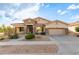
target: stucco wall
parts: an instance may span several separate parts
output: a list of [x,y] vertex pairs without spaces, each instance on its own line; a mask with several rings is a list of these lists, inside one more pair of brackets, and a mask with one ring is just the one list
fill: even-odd
[[73,32],[76,32],[75,29],[78,25],[76,26],[69,26],[68,29]]
[[47,23],[46,28],[67,28],[67,25],[59,22],[58,23],[54,22],[49,24],[48,25]]
[[77,35],[79,33],[75,31],[75,28],[79,25],[74,25],[76,26],[68,26],[69,34],[70,35]]
[[40,23],[44,24],[48,23],[48,21],[43,19],[38,19],[40,18],[36,19],[34,19],[38,22],[36,23]]
[[17,33],[20,34],[24,33],[26,31],[21,31],[20,32],[19,27],[17,27],[15,28]]

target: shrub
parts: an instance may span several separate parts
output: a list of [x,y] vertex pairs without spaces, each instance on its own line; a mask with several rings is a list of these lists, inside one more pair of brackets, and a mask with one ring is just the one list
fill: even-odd
[[45,32],[42,32],[41,35],[45,35]]
[[35,36],[35,35],[31,33],[25,35],[25,39],[29,40],[30,38],[30,40],[36,37]]
[[76,32],[79,32],[79,26],[75,28]]
[[10,35],[9,38],[10,39],[17,39],[18,38],[18,34],[15,33],[14,35]]
[[0,40],[4,40],[4,38],[0,38]]

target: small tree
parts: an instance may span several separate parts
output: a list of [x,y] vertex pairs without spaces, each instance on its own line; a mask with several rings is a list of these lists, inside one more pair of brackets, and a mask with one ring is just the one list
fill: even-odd
[[79,32],[79,26],[75,28],[76,32]]
[[3,33],[3,30],[1,26],[0,29],[0,33]]
[[6,27],[3,23],[2,28],[3,32],[6,33]]
[[13,28],[12,28],[9,26],[8,25],[6,30],[7,34],[8,35],[12,35],[13,33]]

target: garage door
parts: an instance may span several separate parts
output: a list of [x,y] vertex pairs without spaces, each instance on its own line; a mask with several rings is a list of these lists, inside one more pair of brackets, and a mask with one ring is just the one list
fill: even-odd
[[64,35],[65,33],[65,29],[48,29],[49,33],[49,35]]

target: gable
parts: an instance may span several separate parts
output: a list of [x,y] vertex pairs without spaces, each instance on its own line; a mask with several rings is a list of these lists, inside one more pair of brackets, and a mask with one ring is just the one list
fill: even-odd
[[43,18],[38,17],[33,19],[38,23],[45,24],[49,22],[48,20]]
[[68,26],[68,25],[62,22],[58,21],[54,21],[46,25],[46,28],[67,28]]
[[28,25],[33,24],[36,22],[34,20],[29,18],[30,19],[25,19],[24,22],[24,24]]

